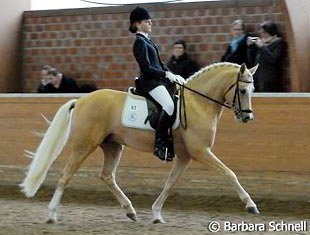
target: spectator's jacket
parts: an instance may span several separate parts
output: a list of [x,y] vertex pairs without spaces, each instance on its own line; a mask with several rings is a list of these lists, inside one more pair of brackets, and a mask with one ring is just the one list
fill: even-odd
[[67,76],[63,75],[59,88],[56,88],[51,84],[50,83],[46,85],[45,86],[41,84],[38,88],[38,93],[78,93],[79,91],[78,85],[74,79],[66,77]]
[[266,44],[259,48],[254,45],[250,45],[249,56],[251,60],[253,65],[255,64],[259,64],[258,70],[256,72],[254,76],[255,86],[256,91],[267,92],[285,92],[284,86],[285,86],[283,78],[283,63],[285,58],[287,54],[287,46],[285,42],[280,38],[276,38],[275,40],[270,43]]
[[224,62],[228,62],[235,63],[240,65],[243,63],[244,63],[248,66],[246,67],[250,67],[250,63],[248,59],[248,55],[247,48],[248,48],[247,44],[247,40],[249,35],[245,34],[245,35],[242,40],[238,43],[236,50],[233,53],[231,45],[229,45],[224,55],[222,56],[221,61]]
[[170,57],[169,62],[168,60],[167,66],[172,72],[181,76],[185,79],[186,79],[199,70],[199,68],[196,62],[190,58],[188,56],[185,52],[182,56],[178,57],[178,58],[174,56]]

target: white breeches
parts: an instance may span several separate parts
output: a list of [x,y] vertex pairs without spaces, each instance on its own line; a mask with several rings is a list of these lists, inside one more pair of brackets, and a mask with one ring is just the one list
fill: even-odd
[[174,111],[174,104],[172,99],[169,93],[166,88],[162,85],[158,86],[149,92],[150,96],[155,100],[161,105],[163,110],[171,117]]

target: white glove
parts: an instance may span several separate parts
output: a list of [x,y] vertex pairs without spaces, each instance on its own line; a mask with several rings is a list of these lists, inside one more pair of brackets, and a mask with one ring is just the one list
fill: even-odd
[[185,80],[182,76],[178,75],[177,76],[179,80],[179,83],[183,85],[185,84]]
[[174,74],[169,71],[167,71],[166,74],[166,79],[167,77],[170,81],[170,82],[174,83],[175,82],[180,84],[184,84],[185,81],[184,78],[183,79],[180,75],[176,75]]

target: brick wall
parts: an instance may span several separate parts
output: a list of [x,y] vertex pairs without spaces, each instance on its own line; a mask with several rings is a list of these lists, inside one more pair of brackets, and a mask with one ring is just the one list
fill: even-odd
[[[128,32],[128,24],[129,13],[136,5],[129,5],[120,7],[107,7],[97,8],[39,11],[30,11],[24,13],[23,37],[23,91],[28,92],[35,92],[39,82],[39,72],[41,65],[50,64],[57,67],[66,74],[77,79],[79,84],[94,83],[100,88],[108,88],[126,90],[128,86],[133,85],[133,78],[138,75],[139,70],[132,54],[132,47],[134,36]],[[190,54],[203,66],[219,61],[230,39],[230,22],[240,18],[244,20],[249,31],[255,33],[258,29],[258,24],[266,20],[272,20],[278,23],[284,31],[284,16],[277,0],[256,0],[248,1],[227,0],[225,1],[165,4],[143,4],[143,6],[150,10],[153,17],[153,26],[152,39],[159,45],[163,61],[167,61],[171,51],[171,43],[178,38],[182,38],[187,41]]]

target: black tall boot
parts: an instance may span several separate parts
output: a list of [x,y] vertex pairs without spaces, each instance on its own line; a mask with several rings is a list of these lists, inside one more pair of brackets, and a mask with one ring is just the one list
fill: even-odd
[[155,144],[154,155],[158,156],[161,160],[172,161],[174,153],[171,153],[171,147],[172,143],[172,139],[168,133],[170,125],[170,121],[171,117],[163,110],[162,110],[159,117],[156,130],[155,137]]

